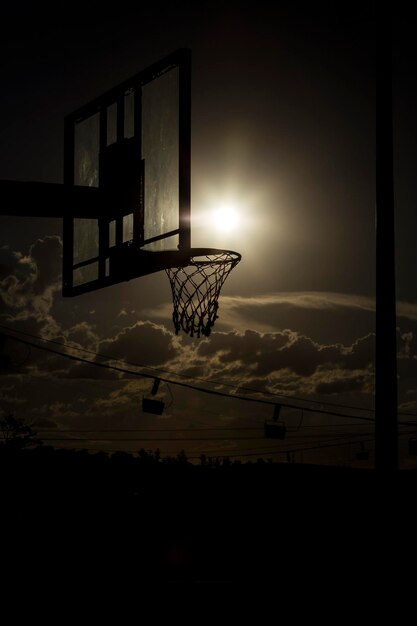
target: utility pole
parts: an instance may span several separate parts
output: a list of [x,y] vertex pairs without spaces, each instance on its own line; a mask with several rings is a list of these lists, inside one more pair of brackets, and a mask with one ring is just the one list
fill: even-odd
[[389,3],[385,4],[377,5],[376,28],[376,340],[375,363],[375,467],[377,471],[385,474],[394,473],[398,468],[397,378],[396,309],[394,208],[393,159],[392,81],[391,38],[391,17]]

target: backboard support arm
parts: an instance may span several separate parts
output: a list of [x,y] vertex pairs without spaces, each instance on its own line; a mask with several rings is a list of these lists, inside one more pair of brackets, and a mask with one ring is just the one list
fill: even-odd
[[65,184],[25,181],[0,180],[0,215],[13,217],[60,218],[97,218],[114,216],[114,200],[111,195],[98,188]]

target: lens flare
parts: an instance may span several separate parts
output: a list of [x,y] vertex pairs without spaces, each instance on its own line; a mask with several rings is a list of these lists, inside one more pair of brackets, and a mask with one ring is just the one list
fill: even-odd
[[224,232],[230,232],[235,231],[238,227],[239,221],[239,217],[237,212],[232,206],[228,205],[223,205],[213,212],[213,224],[217,230]]

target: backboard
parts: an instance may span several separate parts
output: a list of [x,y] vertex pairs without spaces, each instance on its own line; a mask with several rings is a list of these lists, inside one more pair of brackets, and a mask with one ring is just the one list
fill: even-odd
[[189,50],[181,49],[165,58],[66,117],[65,126],[64,185],[68,187],[88,187],[97,189],[95,209],[84,214],[75,207],[70,217],[64,217],[63,240],[63,296],[73,296],[164,269],[168,265],[180,265],[181,251],[190,250],[190,83],[191,55]]

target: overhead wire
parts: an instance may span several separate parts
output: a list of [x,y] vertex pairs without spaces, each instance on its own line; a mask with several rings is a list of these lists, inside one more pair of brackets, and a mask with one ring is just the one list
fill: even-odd
[[[25,345],[75,361],[98,367],[107,369],[139,377],[155,379],[155,376],[146,372],[139,372],[122,367],[90,360],[79,356],[62,352],[46,346],[33,343],[19,337],[7,335],[10,338]],[[217,390],[200,387],[185,382],[159,377],[161,381],[189,389],[212,395],[261,404],[275,406],[278,402],[261,398],[256,398],[234,394],[230,394]],[[364,416],[354,416],[349,414],[326,410],[317,408],[303,407],[304,411],[309,412],[362,420],[371,422],[375,422],[373,418]],[[293,404],[280,402],[281,406],[294,409],[302,408]],[[307,399],[303,401],[309,402]]]
[[[365,421],[375,423],[374,417],[360,416],[317,408],[307,407],[301,407],[297,405],[286,402],[278,402],[257,397],[249,397],[245,395],[230,394],[217,390],[206,388],[196,386],[186,382],[159,377],[161,381],[196,391],[212,395],[273,406],[279,404],[283,407],[301,410],[307,412]],[[40,345],[12,335],[6,335],[6,337],[30,347],[72,360],[86,364],[115,371],[126,374],[144,378],[150,378],[155,379],[154,375],[142,371],[138,372],[127,368],[90,360],[79,356],[53,349],[44,345]],[[416,425],[412,422],[403,421],[397,423],[400,425]],[[0,328],[6,329],[10,331],[6,326],[0,324]],[[310,403],[310,400],[304,398],[303,402]],[[417,418],[417,415],[408,413],[406,414]],[[40,338],[38,340],[47,341],[53,341]],[[101,357],[109,360],[109,357]],[[209,383],[213,381],[203,381]],[[66,345],[58,344],[64,347]],[[255,393],[264,393],[256,391]],[[341,407],[342,405],[334,405]]]
[[[359,444],[358,440],[347,440],[334,442],[334,440],[328,440],[317,445],[309,446],[284,448],[279,450],[273,449],[261,449],[251,452],[234,450],[230,451],[226,450],[200,450],[198,456],[187,455],[187,459],[198,459],[203,454],[218,455],[232,457],[241,457],[265,455],[275,455],[304,452],[312,450],[318,450],[323,448],[327,448],[354,445]],[[97,450],[94,448],[87,448],[84,446],[72,446],[76,449],[82,449]],[[368,439],[362,440],[365,443],[374,443],[373,437]],[[77,442],[77,440],[73,440],[67,439],[67,443]],[[112,448],[107,448],[107,451],[112,452],[117,452]],[[94,442],[91,440],[87,440],[91,444]],[[112,443],[116,443],[120,440],[117,440]],[[174,454],[172,451],[167,454]]]
[[[0,324],[0,328],[15,333],[30,337],[38,340],[74,350],[80,351],[113,362],[118,362],[130,366],[141,368],[159,373],[164,373],[181,378],[198,381],[207,384],[219,384],[223,386],[253,393],[260,393],[274,397],[281,398],[290,399],[301,402],[306,402],[321,406],[330,406],[368,412],[375,412],[372,408],[361,407],[354,405],[349,405],[319,400],[302,398],[292,395],[278,394],[268,390],[261,390],[245,386],[240,386],[220,380],[214,379],[209,380],[199,377],[189,375],[174,371],[147,365],[132,362],[85,348],[76,344],[64,343],[20,330],[13,329],[7,326]],[[297,406],[293,408],[301,408]]]
[[[44,438],[43,441],[87,441],[91,440],[100,441],[104,441],[109,440],[126,442],[141,441],[145,442],[150,441],[154,442],[165,441],[173,442],[180,441],[232,441],[239,441],[244,440],[249,441],[260,440],[264,440],[265,436],[253,437],[240,436],[228,437],[178,437],[174,438],[168,437],[117,437],[106,437],[102,438],[90,437],[64,437],[52,437]],[[349,437],[364,437],[363,433],[354,434],[350,432]],[[332,441],[346,438],[347,435],[340,435],[337,437],[332,437]],[[316,435],[317,438],[320,435]]]

